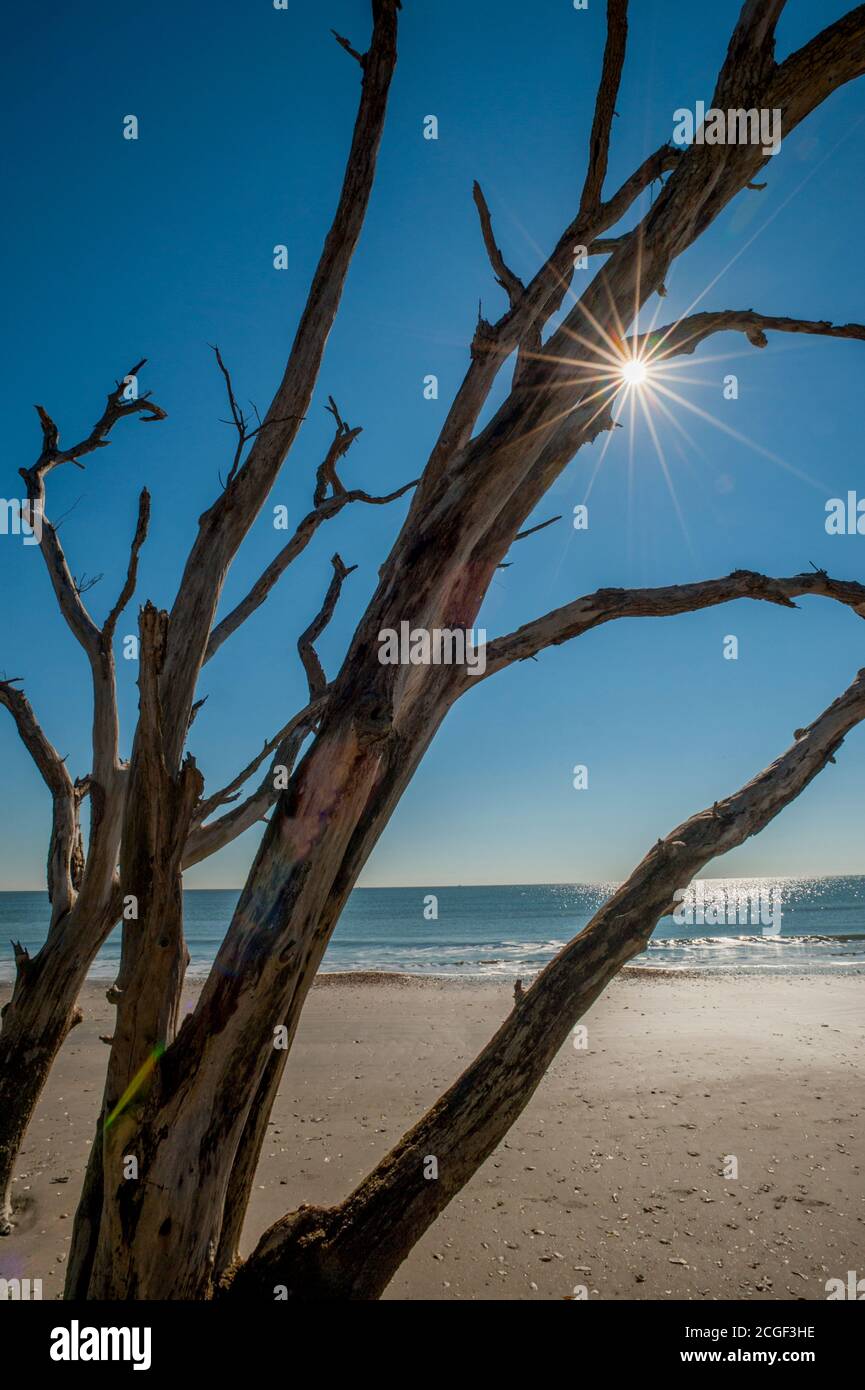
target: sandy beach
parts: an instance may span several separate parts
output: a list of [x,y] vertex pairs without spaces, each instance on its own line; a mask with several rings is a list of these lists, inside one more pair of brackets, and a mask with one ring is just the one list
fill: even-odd
[[[635,971],[620,976],[586,1016],[587,1048],[564,1047],[510,1135],[416,1247],[386,1292],[393,1299],[566,1299],[583,1285],[592,1299],[826,1299],[825,1280],[865,1268],[865,1191],[861,1060],[865,1030],[861,976],[677,976]],[[475,1055],[513,1005],[510,984],[391,977],[325,977],[311,993],[275,1109],[246,1222],[244,1245],[249,1250],[266,1224],[305,1201],[326,1204],[340,1200]],[[88,985],[82,1001],[86,1019],[68,1038],[40,1105],[17,1169],[18,1226],[0,1245],[0,1273],[42,1279],[45,1299],[60,1296],[75,1207],[98,1110],[107,1051],[98,1034],[110,1032],[113,1016],[102,985]],[[723,1176],[728,1155],[738,1160],[738,1178]]]

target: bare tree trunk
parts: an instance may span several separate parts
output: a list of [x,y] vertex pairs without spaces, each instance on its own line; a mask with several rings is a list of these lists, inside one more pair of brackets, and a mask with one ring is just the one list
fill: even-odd
[[166,764],[162,706],[159,691],[169,625],[168,615],[147,603],[140,616],[139,718],[130,769],[121,855],[121,890],[126,904],[134,904],[134,915],[124,923],[120,972],[109,996],[118,1007],[97,1141],[92,1148],[85,1187],[86,1200],[76,1221],[68,1278],[78,1280],[91,1266],[99,1234],[106,1243],[123,1242],[147,1178],[130,1168],[131,1161],[139,1162],[138,1118],[144,1106],[158,1059],[175,1038],[188,955],[183,932],[182,860],[195,808],[204,785],[192,759],[188,757],[178,775],[173,777]]
[[14,1167],[25,1133],[55,1057],[70,1030],[81,1021],[81,1013],[76,1006],[78,983],[68,984],[68,976],[59,982],[62,991],[49,993],[40,977],[38,960],[31,960],[18,976],[12,1000],[4,1008],[3,1030],[0,1036],[0,1234],[7,1234],[11,1228]]
[[11,1000],[3,1007],[0,1035],[0,1234],[8,1234],[12,1218],[12,1181],[20,1147],[54,1060],[69,1032],[83,1018],[76,1002],[91,960],[90,942],[104,940],[117,917],[117,903],[93,924],[89,933],[81,931],[82,945],[76,945],[74,937],[52,938],[33,959],[21,949],[17,950],[17,976]]
[[[22,947],[16,950],[17,977],[12,997],[2,1010],[0,1034],[0,1234],[8,1233],[12,1214],[10,1186],[17,1155],[53,1062],[71,1028],[83,1018],[76,1003],[91,963],[120,916],[121,896],[114,876],[125,787],[124,777],[117,775],[104,796],[101,786],[91,785],[92,810],[90,844],[87,862],[73,904],[64,915],[57,917],[55,902],[46,943],[32,959]],[[70,842],[73,854],[79,838]]]

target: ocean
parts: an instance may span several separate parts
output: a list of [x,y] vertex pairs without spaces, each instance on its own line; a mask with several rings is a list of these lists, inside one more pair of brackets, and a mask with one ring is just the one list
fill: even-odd
[[[324,971],[383,971],[499,978],[531,977],[579,930],[616,887],[611,884],[573,884],[355,889],[326,951]],[[862,971],[865,967],[865,875],[810,878],[701,880],[677,916],[660,921],[646,951],[632,962],[644,967],[674,970],[772,972]],[[236,890],[197,890],[184,892],[185,926],[191,959],[190,978],[206,975],[239,896]],[[34,954],[44,938],[48,898],[41,892],[5,892],[0,894],[0,980],[14,978],[11,939],[20,940]],[[93,964],[91,978],[110,981],[118,968],[121,932],[115,929]]]

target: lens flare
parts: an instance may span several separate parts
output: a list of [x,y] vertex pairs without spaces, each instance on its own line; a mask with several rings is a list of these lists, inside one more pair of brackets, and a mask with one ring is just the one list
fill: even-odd
[[647,382],[649,375],[647,364],[641,359],[635,357],[625,360],[620,369],[623,382],[630,387],[638,387]]
[[127,1106],[144,1083],[156,1065],[165,1050],[164,1044],[159,1043],[136,1074],[104,1122],[104,1129],[108,1129]]

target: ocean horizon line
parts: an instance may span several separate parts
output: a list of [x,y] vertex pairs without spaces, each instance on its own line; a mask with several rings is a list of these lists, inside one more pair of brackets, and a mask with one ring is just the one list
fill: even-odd
[[[366,886],[351,890],[327,946],[322,971],[383,970],[426,975],[472,974],[530,978],[574,938],[617,890],[620,879],[591,884],[577,881],[539,884],[437,884]],[[699,879],[683,899],[680,910],[658,921],[641,959],[645,965],[668,968],[818,970],[865,969],[865,875],[797,875]],[[184,893],[184,932],[190,955],[190,978],[209,971],[231,926],[242,888],[185,888]],[[42,890],[1,890],[0,895],[0,980],[14,973],[13,941],[19,941],[34,955],[45,940],[47,894]],[[115,926],[94,960],[90,976],[109,977],[119,966],[123,931]]]
[[[506,888],[580,887],[603,888],[623,883],[625,878],[604,877],[597,879],[585,879],[581,878],[484,882],[458,882],[446,883],[428,879],[413,883],[378,885],[356,885],[351,892],[377,891],[408,891],[434,888],[443,889],[479,888],[483,889]],[[861,877],[865,870],[860,868],[830,872],[806,871],[779,873],[769,871],[747,874],[724,874],[698,877],[694,882],[749,882],[769,880],[777,882],[800,882],[804,880],[829,880]],[[218,892],[242,892],[244,884],[234,885],[207,885],[183,886],[183,893]],[[43,887],[0,887],[0,894],[37,893],[47,896],[47,889]]]

